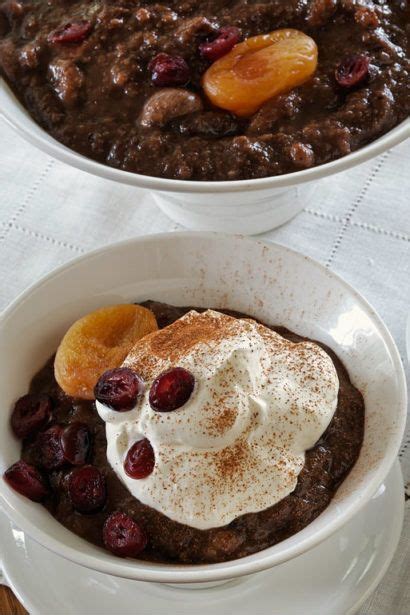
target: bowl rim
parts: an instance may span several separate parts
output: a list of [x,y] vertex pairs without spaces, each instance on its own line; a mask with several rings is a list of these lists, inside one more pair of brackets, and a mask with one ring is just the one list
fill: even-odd
[[[410,137],[410,118],[406,119],[376,140],[350,154],[327,163],[303,170],[276,176],[265,177],[257,179],[213,182],[207,181],[178,180],[132,173],[97,162],[78,153],[60,143],[39,126],[17,99],[4,78],[0,78],[0,115],[24,139],[44,152],[60,161],[97,176],[127,185],[167,192],[206,194],[234,192],[244,192],[267,189],[292,187],[341,172],[366,161],[382,153]],[[4,101],[12,106],[18,114],[5,110]],[[21,114],[26,118],[22,122]]]
[[[385,456],[372,480],[368,482],[354,498],[347,496],[351,500],[346,511],[336,516],[331,523],[291,547],[280,547],[286,540],[250,556],[222,563],[199,565],[182,565],[154,564],[140,560],[125,560],[109,555],[110,559],[104,557],[105,553],[101,548],[101,556],[85,553],[60,541],[41,529],[9,502],[8,495],[9,488],[4,481],[0,479],[0,501],[7,515],[24,531],[32,538],[55,553],[85,567],[116,576],[138,580],[168,583],[198,583],[231,579],[261,571],[289,560],[299,555],[320,543],[339,529],[355,515],[375,493],[391,468],[398,454],[407,419],[407,391],[405,373],[395,341],[381,318],[369,302],[354,288],[341,277],[314,259],[298,251],[278,243],[240,235],[232,235],[223,233],[182,231],[171,233],[161,233],[128,239],[102,247],[75,258],[54,269],[18,295],[0,315],[0,329],[7,326],[7,322],[21,303],[29,299],[30,295],[55,278],[76,267],[85,261],[132,245],[173,240],[199,238],[220,241],[236,239],[269,247],[272,243],[275,247],[301,259],[335,279],[361,303],[377,326],[392,358],[397,376],[399,415],[397,421],[397,431],[390,439]],[[247,561],[252,557],[255,561]],[[276,552],[271,554],[273,548]]]

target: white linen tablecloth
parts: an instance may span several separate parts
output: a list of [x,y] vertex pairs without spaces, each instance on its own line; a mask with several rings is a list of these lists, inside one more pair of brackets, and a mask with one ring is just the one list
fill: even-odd
[[[0,119],[0,311],[29,285],[58,265],[94,248],[129,237],[157,232],[178,230],[178,225],[166,218],[154,204],[149,193],[94,177],[50,158],[25,142]],[[322,181],[305,210],[288,224],[263,236],[296,249],[324,263],[358,289],[376,308],[389,327],[397,343],[408,375],[409,371],[405,348],[405,328],[410,309],[410,140],[391,151],[355,169]],[[359,611],[363,615],[410,615],[410,434],[408,430],[400,454],[407,492],[405,523],[399,547],[392,564],[378,589]]]

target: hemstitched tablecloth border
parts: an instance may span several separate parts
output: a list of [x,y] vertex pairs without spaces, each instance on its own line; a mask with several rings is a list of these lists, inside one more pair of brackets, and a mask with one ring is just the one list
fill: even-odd
[[[50,158],[25,142],[1,120],[0,165],[1,198],[0,203],[0,309],[4,309],[22,290],[55,267],[94,248],[137,235],[178,230],[178,226],[165,217],[154,205],[150,193],[94,177]],[[410,308],[410,140],[391,151],[355,169],[321,181],[306,209],[290,223],[261,236],[296,249],[318,260],[338,273],[359,290],[376,308],[389,327],[397,343],[409,377],[408,363],[405,354],[405,328]],[[363,615],[410,615],[410,434],[408,430],[399,454],[406,483],[406,510],[404,527],[398,551],[380,586],[359,611]]]

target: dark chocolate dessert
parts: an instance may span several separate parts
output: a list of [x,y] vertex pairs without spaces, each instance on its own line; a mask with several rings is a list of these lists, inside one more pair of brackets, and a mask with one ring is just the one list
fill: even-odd
[[[12,431],[23,440],[22,459],[6,471],[5,478],[14,489],[36,501],[41,501],[56,519],[84,539],[106,548],[118,555],[169,563],[212,563],[240,558],[269,547],[303,529],[325,509],[358,458],[363,439],[364,405],[362,396],[352,383],[343,364],[328,347],[301,337],[281,327],[267,327],[245,315],[232,312],[177,307],[150,301],[138,306],[115,306],[92,313],[92,321],[78,320],[64,338],[57,353],[33,379],[28,395],[17,401],[12,416]],[[95,388],[84,389],[84,379],[73,366],[82,352],[80,368],[89,375],[97,358],[105,363],[121,347],[125,358],[99,376]],[[134,441],[134,429],[145,411],[141,433]],[[302,438],[302,456],[293,454],[298,438]],[[87,337],[86,350],[94,363],[92,367],[80,346]],[[55,378],[66,388],[78,391],[77,396],[65,393]],[[191,367],[185,360],[187,356],[195,357]],[[131,344],[137,328],[139,341]]]
[[185,180],[237,180],[279,175],[325,163],[350,153],[373,141],[408,117],[410,109],[409,67],[410,7],[406,0],[238,0],[228,3],[221,0],[174,0],[164,5],[145,0],[97,0],[91,3],[80,0],[4,0],[0,4],[0,71],[36,121],[57,140],[83,155],[119,169],[146,175]]

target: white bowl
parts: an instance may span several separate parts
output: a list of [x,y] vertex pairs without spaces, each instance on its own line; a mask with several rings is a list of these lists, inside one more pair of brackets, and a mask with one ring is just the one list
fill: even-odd
[[105,573],[138,580],[174,583],[214,582],[250,574],[284,562],[312,548],[347,522],[374,494],[385,478],[397,455],[404,428],[406,412],[406,391],[404,374],[397,349],[386,327],[368,303],[354,290],[334,274],[309,258],[279,245],[267,244],[242,237],[195,233],[177,233],[140,238],[104,248],[75,260],[51,273],[20,296],[5,312],[0,323],[0,386],[3,411],[0,416],[0,472],[19,458],[20,444],[13,436],[9,426],[9,410],[16,399],[26,392],[30,379],[54,351],[67,327],[81,315],[102,305],[153,298],[181,305],[188,304],[235,309],[258,317],[266,322],[284,325],[301,334],[323,341],[335,350],[347,366],[354,383],[363,392],[366,405],[365,436],[361,456],[327,509],[305,529],[274,546],[242,559],[218,564],[193,566],[167,565],[117,558],[104,550],[88,543],[59,524],[43,507],[20,496],[0,480],[0,502],[13,521],[39,543],[74,562]]
[[91,160],[62,145],[38,126],[17,99],[5,82],[0,77],[0,112],[6,120],[20,135],[46,153],[79,169],[116,182],[150,190],[158,206],[172,219],[186,227],[196,230],[251,234],[262,233],[278,226],[289,220],[307,206],[318,180],[353,167],[382,153],[410,136],[410,118],[374,142],[347,156],[321,166],[285,175],[251,180],[207,182],[174,180],[136,174],[116,169]]

